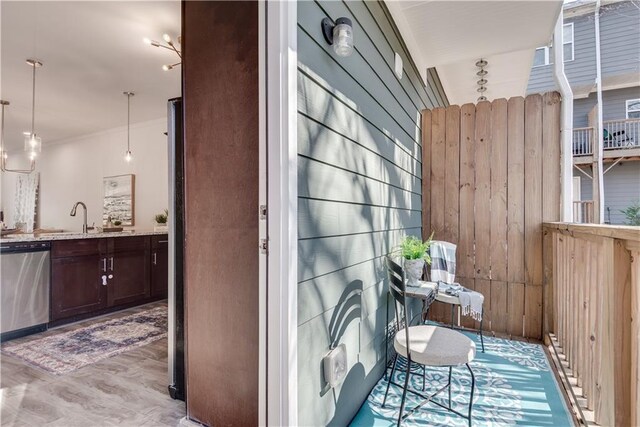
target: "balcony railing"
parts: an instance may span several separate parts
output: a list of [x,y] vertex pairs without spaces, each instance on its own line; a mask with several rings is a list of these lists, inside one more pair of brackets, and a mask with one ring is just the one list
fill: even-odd
[[603,122],[603,149],[605,150],[624,149],[640,147],[640,143],[639,139],[640,135],[640,119],[627,119],[625,120],[612,120]]
[[594,217],[593,212],[594,204],[593,200],[586,200],[582,201],[573,201],[573,208],[574,222],[579,223],[593,223],[593,219]]
[[594,127],[585,127],[581,128],[573,128],[573,152],[574,156],[579,156],[592,155],[593,151]]
[[569,392],[571,403],[582,418],[603,426],[619,426],[640,425],[640,267],[640,227],[587,224],[545,223],[544,228],[544,331],[553,348],[554,361],[562,373],[563,383]]
[[[620,150],[636,148],[640,148],[640,119],[625,119],[621,120],[609,120],[603,122],[603,150],[607,151],[614,150]],[[595,135],[595,131],[593,127],[573,128],[573,152],[574,156],[589,156],[593,154]]]

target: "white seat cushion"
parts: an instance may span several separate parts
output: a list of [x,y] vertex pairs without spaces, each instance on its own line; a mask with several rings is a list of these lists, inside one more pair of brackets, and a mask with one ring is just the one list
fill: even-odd
[[[410,326],[409,335],[412,361],[428,366],[451,366],[460,365],[471,362],[475,357],[476,351],[476,347],[474,342],[463,334],[452,329],[429,325]],[[396,335],[394,342],[394,347],[397,352],[407,358],[406,337],[406,329],[402,329]]]

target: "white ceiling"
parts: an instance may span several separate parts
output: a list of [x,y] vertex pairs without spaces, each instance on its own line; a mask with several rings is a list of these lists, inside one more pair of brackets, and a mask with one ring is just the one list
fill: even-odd
[[32,68],[25,63],[26,58],[37,58],[45,65],[37,70],[36,95],[36,132],[43,138],[43,144],[126,125],[126,98],[122,91],[132,91],[136,94],[131,100],[131,122],[136,123],[166,116],[167,100],[180,95],[180,68],[166,72],[161,69],[162,64],[177,62],[177,55],[167,50],[147,46],[142,41],[144,37],[160,40],[164,32],[177,39],[180,32],[180,1],[141,1],[137,2],[101,1],[74,2],[44,1],[2,1],[0,5],[1,21],[0,98],[10,101],[11,105],[6,108],[5,125],[5,141],[9,149],[19,147],[22,142],[22,132],[30,129]]
[[533,59],[535,48],[547,44],[551,37],[562,6],[562,0],[500,0],[492,1],[446,0],[388,0],[387,4],[419,68],[424,72],[430,67],[435,67],[451,104],[475,102],[478,96],[475,62],[482,57],[488,61],[488,90],[485,95],[490,99],[524,95]]

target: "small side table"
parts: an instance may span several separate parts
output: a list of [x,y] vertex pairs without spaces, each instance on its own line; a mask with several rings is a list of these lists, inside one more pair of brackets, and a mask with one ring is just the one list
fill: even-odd
[[[459,297],[447,294],[443,291],[439,290],[436,297],[436,301],[451,305],[451,328],[455,330],[455,313],[456,307],[460,307],[460,302]],[[480,321],[480,326],[479,331],[482,349],[483,354],[485,350],[482,331],[483,331],[483,321],[484,313],[482,313],[482,317]],[[425,282],[428,283],[434,283],[432,282]]]

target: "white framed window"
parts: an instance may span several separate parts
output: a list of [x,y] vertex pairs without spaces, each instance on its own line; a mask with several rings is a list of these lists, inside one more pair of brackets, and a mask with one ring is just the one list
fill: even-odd
[[636,99],[634,99],[626,100],[626,119],[633,119],[640,118],[640,98]]
[[[565,62],[574,61],[574,23],[568,23],[563,25],[563,37],[564,59]],[[534,56],[533,67],[538,67],[553,64],[553,46],[551,42],[548,46],[543,46],[536,49]]]

